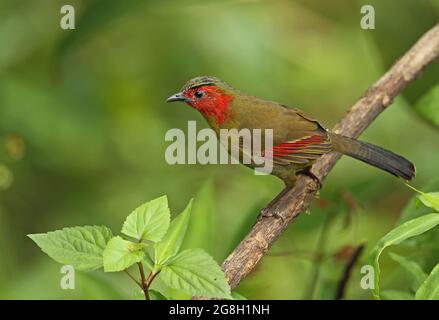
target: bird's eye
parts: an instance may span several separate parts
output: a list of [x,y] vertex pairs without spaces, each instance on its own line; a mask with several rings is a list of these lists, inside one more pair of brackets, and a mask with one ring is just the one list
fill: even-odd
[[200,91],[196,91],[194,94],[194,95],[197,99],[201,99],[204,95],[204,92],[199,90]]

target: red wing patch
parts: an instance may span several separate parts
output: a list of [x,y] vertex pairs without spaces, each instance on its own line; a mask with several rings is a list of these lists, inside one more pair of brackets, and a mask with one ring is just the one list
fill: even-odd
[[274,162],[285,165],[291,163],[305,164],[312,160],[318,159],[322,155],[332,150],[330,141],[328,137],[323,135],[311,135],[298,140],[290,141],[274,146],[273,149],[272,154]]

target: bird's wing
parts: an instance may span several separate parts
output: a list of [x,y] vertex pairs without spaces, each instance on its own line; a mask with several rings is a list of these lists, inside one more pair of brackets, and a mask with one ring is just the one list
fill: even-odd
[[271,155],[275,164],[283,165],[296,164],[305,165],[312,161],[317,159],[322,155],[327,153],[332,150],[331,142],[329,136],[325,134],[315,133],[314,134],[306,135],[298,139],[283,142],[274,146],[271,153],[267,152],[267,154]]
[[325,127],[317,120],[308,115],[303,111],[299,109],[290,107],[282,104],[280,105],[287,110],[289,114],[294,114],[297,118],[297,116],[303,120],[310,125],[311,124],[315,126],[315,127],[323,130],[326,131]]
[[239,120],[239,129],[246,128],[251,130],[256,129],[273,129],[273,146],[272,150],[265,149],[265,133],[262,131],[262,146],[265,150],[264,155],[272,157],[275,164],[284,165],[294,164],[305,165],[305,166],[322,155],[332,150],[331,141],[329,136],[326,130],[318,121],[307,115],[301,110],[273,102],[263,100],[248,96],[240,96],[236,103],[251,105],[249,108],[242,108],[235,110],[235,115]]

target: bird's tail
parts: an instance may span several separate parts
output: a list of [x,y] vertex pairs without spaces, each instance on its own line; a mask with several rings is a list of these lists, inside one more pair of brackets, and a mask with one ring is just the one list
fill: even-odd
[[408,160],[390,151],[384,149],[375,145],[357,140],[333,133],[330,133],[332,143],[334,150],[362,161],[406,180],[411,180],[415,175],[415,166]]

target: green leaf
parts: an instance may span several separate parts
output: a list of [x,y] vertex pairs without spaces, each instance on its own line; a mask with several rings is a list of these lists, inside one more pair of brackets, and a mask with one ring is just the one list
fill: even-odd
[[151,258],[148,252],[146,252],[143,259],[143,264],[144,264],[146,269],[151,270],[154,268],[154,263]]
[[173,258],[163,267],[159,276],[165,284],[172,288],[184,290],[194,295],[210,297],[233,299],[230,293],[230,288],[224,274],[219,265],[215,262],[213,258],[204,251],[200,249],[189,249],[182,252]]
[[[411,219],[418,217],[431,212],[430,208],[423,206],[419,207],[415,204],[419,201],[417,192],[408,202],[401,214],[398,224],[400,224]],[[431,181],[423,186],[423,192],[433,192],[439,189],[439,178],[433,178]]]
[[414,300],[414,296],[411,294],[407,292],[396,290],[384,290],[381,294],[382,298],[385,300]]
[[407,184],[410,188],[419,193],[418,198],[424,205],[435,210],[439,213],[439,192],[435,192],[425,193],[421,191],[420,191],[413,187]]
[[372,250],[370,256],[371,262],[375,270],[374,285],[373,294],[376,299],[380,299],[379,284],[380,271],[379,264],[379,256],[386,247],[398,244],[407,239],[423,233],[439,224],[439,214],[431,213],[406,222],[398,226],[392,230],[382,238],[378,242]]
[[439,264],[437,264],[425,281],[422,284],[417,291],[415,297],[415,299],[420,300],[439,300]]
[[103,267],[103,252],[108,242],[112,238],[112,233],[110,229],[104,226],[81,226],[83,227],[62,228],[64,229],[51,232],[38,234],[32,234],[28,235],[46,254],[58,263],[71,265],[78,270],[94,270]]
[[149,295],[151,300],[168,300],[164,295],[157,291],[152,289],[149,290]]
[[428,121],[434,125],[439,126],[439,114],[438,110],[439,100],[439,85],[436,85],[426,94],[420,99],[416,102],[415,107],[416,112],[423,118]]
[[[409,239],[402,244],[405,248],[416,251],[419,250],[432,252],[430,254],[424,255],[417,257],[417,261],[422,261],[423,265],[435,265],[439,259],[439,228],[434,228],[414,238]],[[403,210],[398,223],[401,224],[411,219],[433,212],[429,207],[423,205],[418,197],[418,193],[415,193]],[[433,178],[421,188],[424,193],[439,191],[439,178]],[[421,203],[421,205],[417,207],[416,203]]]
[[141,205],[130,214],[125,221],[122,228],[122,233],[139,241],[142,240],[149,240],[155,242],[160,241],[166,233],[169,227],[170,219],[170,211],[168,205],[168,200],[166,196],[163,196]]
[[159,265],[163,265],[168,260],[177,254],[183,241],[187,228],[189,222],[191,209],[193,200],[192,198],[182,213],[177,216],[171,223],[169,230],[165,236],[161,241],[156,244],[155,249],[155,264]]
[[416,291],[419,287],[425,280],[427,277],[427,275],[417,263],[402,256],[398,255],[394,253],[389,253],[390,257],[395,261],[399,263],[400,265],[410,277],[412,281],[412,288]]
[[119,236],[115,236],[109,241],[107,246],[104,251],[103,256],[104,272],[112,272],[121,271],[125,269],[138,262],[142,261],[144,254],[143,250],[144,244],[131,242],[123,239]]
[[433,192],[429,193],[423,193],[419,196],[418,197],[424,205],[433,209],[439,212],[439,192]]

